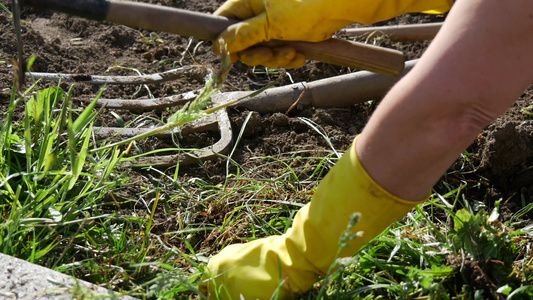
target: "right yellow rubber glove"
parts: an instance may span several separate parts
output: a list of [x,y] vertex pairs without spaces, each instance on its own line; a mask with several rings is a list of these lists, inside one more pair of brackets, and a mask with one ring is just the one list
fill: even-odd
[[[408,12],[442,13],[449,10],[452,5],[453,0],[305,0],[228,0],[213,14],[238,19],[245,20],[231,26],[218,37],[225,41],[234,60],[238,57],[245,63],[249,65],[264,65],[270,67],[278,67],[293,68],[305,64],[305,57],[289,47],[282,47],[278,49],[272,49],[262,46],[243,51],[248,48],[259,43],[275,39],[279,40],[316,42],[329,39],[333,33],[354,22],[368,24],[389,19]],[[221,47],[216,41],[213,48],[216,54]]]
[[336,164],[319,185],[310,203],[303,207],[296,215],[291,228],[283,235],[264,238],[247,243],[228,246],[210,260],[208,268],[215,278],[216,288],[212,281],[204,288],[208,293],[210,299],[215,299],[215,289],[219,291],[222,299],[241,299],[241,294],[246,300],[270,299],[279,287],[279,299],[284,299],[292,295],[308,291],[319,276],[324,276],[335,259],[339,245],[339,238],[346,230],[351,216],[357,211],[362,215],[351,233],[363,232],[362,237],[349,242],[349,247],[343,249],[339,257],[351,257],[365,244],[379,234],[392,223],[405,215],[418,203],[400,199],[390,194],[373,181],[359,162],[353,145]]

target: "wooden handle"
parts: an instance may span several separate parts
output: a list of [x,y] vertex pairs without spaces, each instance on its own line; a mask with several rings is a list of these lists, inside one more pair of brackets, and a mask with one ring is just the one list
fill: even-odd
[[282,44],[294,47],[298,52],[302,53],[309,59],[321,61],[326,63],[358,69],[362,70],[366,70],[385,75],[394,76],[399,76],[404,69],[405,61],[403,53],[396,50],[360,43],[337,39],[331,39],[315,43],[309,42],[297,42],[275,41],[270,42],[267,44]]
[[[188,11],[169,7],[129,1],[103,0],[25,0],[24,4],[60,11],[92,19],[103,20],[132,27],[155,31],[162,31],[205,40],[213,40],[229,26],[239,22],[238,20],[202,13]],[[371,71],[382,74],[396,76],[403,71],[405,60],[402,52],[366,44],[336,39],[331,39],[326,41],[313,43],[307,42],[269,41],[266,45],[287,45],[293,47],[299,52],[304,54],[307,58],[332,64]]]

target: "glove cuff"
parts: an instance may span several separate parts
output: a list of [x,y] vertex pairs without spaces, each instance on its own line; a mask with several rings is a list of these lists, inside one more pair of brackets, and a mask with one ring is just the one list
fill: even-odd
[[[376,190],[375,194],[383,195],[396,203],[403,204],[414,207],[418,204],[423,203],[428,199],[432,192],[428,190],[428,194],[421,200],[417,201],[406,200],[396,196],[385,189],[370,176],[364,167],[360,162],[356,152],[356,143],[359,136],[356,136],[351,146],[344,155],[348,154],[351,160],[351,164],[358,174],[368,183],[368,187],[371,193],[375,193],[371,190]],[[347,152],[350,151],[350,153]]]

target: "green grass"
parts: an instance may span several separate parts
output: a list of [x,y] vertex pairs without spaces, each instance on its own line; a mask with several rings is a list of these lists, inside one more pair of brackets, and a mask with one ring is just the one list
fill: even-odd
[[[206,176],[181,176],[179,169],[163,171],[149,168],[138,172],[121,166],[128,158],[129,141],[119,144],[95,141],[91,133],[97,113],[93,103],[81,110],[72,107],[69,92],[54,86],[37,92],[34,86],[20,96],[13,92],[7,114],[0,126],[0,251],[139,298],[160,299],[188,298],[193,295],[203,298],[197,289],[207,258],[227,245],[286,232],[297,209],[310,200],[314,188],[338,158],[339,151],[333,147],[325,131],[308,119],[303,120],[331,148],[323,151],[295,151],[274,156],[252,157],[253,164],[234,161],[232,151],[226,158],[226,176],[221,182]],[[486,299],[497,296],[509,299],[530,299],[533,295],[533,277],[532,256],[533,228],[524,222],[524,216],[533,209],[533,204],[525,202],[505,223],[499,215],[499,202],[490,209],[478,199],[470,199],[466,191],[477,188],[476,183],[441,182],[448,190],[434,193],[428,202],[415,208],[406,218],[394,224],[352,258],[338,258],[336,268],[302,299]],[[170,121],[172,125],[195,118],[184,109]],[[96,297],[87,291],[75,290],[87,299]],[[203,106],[192,111],[201,116]],[[236,142],[237,148],[243,134],[241,130]],[[465,153],[465,169],[470,166]]]
[[0,3],[0,9],[4,10],[9,16],[11,18],[13,17],[13,13],[4,5]]
[[[382,298],[415,299],[491,299],[491,292],[504,296],[532,283],[531,257],[524,253],[531,245],[531,229],[527,230],[502,231],[501,223],[495,221],[489,222],[490,215],[484,211],[472,212],[465,208],[448,207],[441,202],[439,197],[433,197],[429,202],[416,208],[402,221],[396,224],[361,250],[340,272],[337,286],[331,288],[331,293],[343,299],[349,299],[355,295],[371,295],[370,299]],[[492,287],[483,291],[475,281],[471,272],[484,272],[486,283]],[[436,220],[429,212],[435,209],[448,211],[448,220]],[[532,294],[523,293],[523,299],[528,299]],[[523,273],[516,270],[528,270]]]

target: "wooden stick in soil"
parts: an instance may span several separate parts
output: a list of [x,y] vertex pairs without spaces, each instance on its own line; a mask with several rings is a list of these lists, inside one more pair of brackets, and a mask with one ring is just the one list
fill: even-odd
[[[234,19],[202,13],[188,11],[170,7],[128,1],[106,0],[24,0],[23,4],[53,10],[96,20],[103,20],[136,28],[173,33],[205,40],[213,40],[229,26],[240,21]],[[310,59],[357,69],[367,70],[386,75],[398,76],[404,70],[404,55],[399,51],[366,44],[337,39],[331,39],[318,43],[295,41],[271,41],[264,44],[274,46],[289,45]]]

